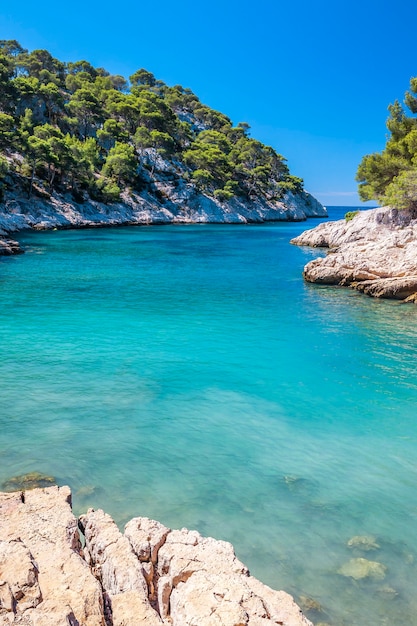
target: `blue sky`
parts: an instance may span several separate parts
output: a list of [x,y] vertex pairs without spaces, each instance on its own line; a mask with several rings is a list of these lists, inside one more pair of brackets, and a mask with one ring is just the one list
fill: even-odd
[[181,84],[192,89],[206,104],[227,114],[234,122],[245,121],[252,126],[252,136],[272,146],[287,158],[292,173],[304,179],[306,188],[326,205],[357,205],[355,174],[362,155],[383,149],[386,137],[387,105],[397,99],[402,99],[411,77],[417,74],[415,48],[416,0],[376,1],[286,0],[259,0],[252,2],[233,0],[213,0],[205,3],[188,0],[150,2],[122,0],[118,3],[94,0],[73,0],[69,3],[40,4],[27,0],[0,4],[0,38],[18,40],[27,49],[46,48],[55,56],[64,61],[85,59],[112,72],[127,76],[143,66],[168,84]]

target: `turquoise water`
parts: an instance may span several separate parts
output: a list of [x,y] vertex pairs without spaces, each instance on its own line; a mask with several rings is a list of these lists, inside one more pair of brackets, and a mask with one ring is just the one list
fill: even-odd
[[[92,506],[105,508],[121,525],[135,514],[155,518],[172,527],[196,528],[203,534],[230,540],[253,574],[271,586],[315,599],[323,608],[306,612],[312,620],[338,626],[417,625],[416,569],[417,465],[417,306],[373,300],[350,290],[304,284],[301,275],[302,266],[319,252],[290,246],[289,239],[318,221],[245,226],[213,225],[165,226],[31,233],[19,236],[28,253],[0,260],[0,382],[0,483],[13,475],[39,470],[72,487],[75,513]],[[353,580],[337,573],[344,562],[360,556],[387,566],[385,580]],[[354,535],[374,535],[380,547],[370,552],[349,549],[345,543]]]

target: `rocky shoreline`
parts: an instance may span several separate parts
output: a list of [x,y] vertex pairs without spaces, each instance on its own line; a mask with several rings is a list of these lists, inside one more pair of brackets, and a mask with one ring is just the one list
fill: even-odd
[[277,623],[283,626],[312,626],[290,596],[282,591],[274,591],[250,575],[248,570],[236,557],[230,543],[202,537],[197,531],[172,530],[155,521],[139,517],[128,522],[123,535],[110,516],[100,510],[90,510],[77,520],[71,510],[71,493],[69,487],[51,487],[0,494],[0,625],[21,624],[27,626],[54,626],[58,624],[73,626],[152,626],[167,624],[174,626],[260,626]]
[[417,215],[412,211],[401,211],[388,207],[383,207],[375,209],[360,211],[348,220],[344,219],[334,222],[325,222],[313,229],[306,231],[291,241],[294,245],[328,248],[327,256],[312,260],[305,266],[303,274],[306,281],[319,284],[349,286],[372,297],[393,299],[417,303]]
[[[126,190],[122,193],[120,201],[111,204],[95,201],[88,197],[82,202],[76,202],[70,194],[47,193],[43,188],[35,186],[33,195],[29,200],[24,190],[24,185],[17,175],[11,176],[0,207],[0,254],[11,254],[22,251],[17,243],[10,239],[10,234],[29,229],[41,230],[52,229],[97,227],[123,225],[177,224],[194,223],[260,223],[270,221],[303,221],[310,217],[322,217],[327,215],[326,209],[312,196],[304,191],[297,193],[287,192],[281,201],[271,200],[261,197],[249,201],[237,196],[224,202],[198,191],[194,185],[189,184],[182,180],[173,182],[160,172],[159,179],[153,182],[152,190],[139,193]],[[163,161],[158,167],[169,167]]]

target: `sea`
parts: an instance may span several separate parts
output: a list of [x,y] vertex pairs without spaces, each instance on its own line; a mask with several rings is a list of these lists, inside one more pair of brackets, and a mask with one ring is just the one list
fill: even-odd
[[[302,277],[303,265],[325,251],[292,246],[289,239],[326,219],[311,219],[306,222],[241,225],[168,225],[19,233],[18,239],[27,253],[0,260],[0,486],[12,477],[38,471],[72,487],[75,514],[94,506],[110,513],[121,528],[133,516],[148,516],[172,528],[197,529],[201,534],[230,541],[250,572],[269,586],[290,592],[313,622],[334,626],[417,626],[417,306],[370,298],[351,289],[307,284]],[[355,207],[329,207],[329,219],[339,219]]]

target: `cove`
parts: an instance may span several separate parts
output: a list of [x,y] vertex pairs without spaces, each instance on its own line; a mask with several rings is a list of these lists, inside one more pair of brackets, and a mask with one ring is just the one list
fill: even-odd
[[[157,226],[19,234],[27,254],[0,260],[1,331],[0,388],[0,481],[35,470],[55,476],[59,484],[69,484],[74,492],[74,511],[85,511],[88,506],[105,508],[121,525],[135,515],[146,515],[174,528],[188,527],[231,543],[253,574],[272,587],[315,600],[305,612],[312,621],[338,625],[417,624],[415,590],[417,544],[415,525],[417,506],[416,488],[417,308],[395,302],[372,300],[352,291],[304,284],[300,274],[304,263],[322,252],[289,246],[289,240],[318,221],[303,224]],[[356,579],[342,574],[344,564],[359,557],[385,565],[385,577]],[[347,546],[353,536],[374,535],[377,547]]]

